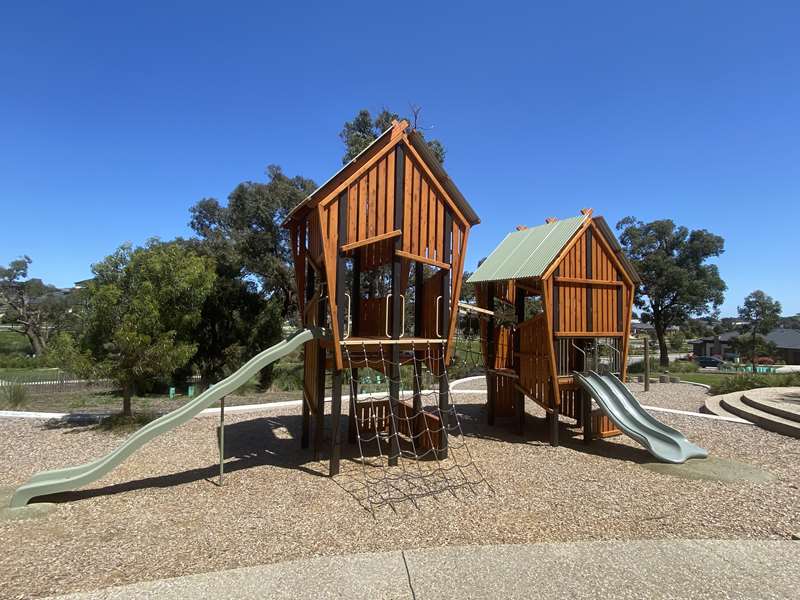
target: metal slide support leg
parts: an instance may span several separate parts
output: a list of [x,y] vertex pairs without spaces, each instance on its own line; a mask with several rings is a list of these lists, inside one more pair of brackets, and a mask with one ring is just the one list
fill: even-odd
[[218,446],[219,444],[219,486],[223,486],[224,466],[224,438],[225,424],[224,417],[225,397],[222,397],[220,401],[220,420]]

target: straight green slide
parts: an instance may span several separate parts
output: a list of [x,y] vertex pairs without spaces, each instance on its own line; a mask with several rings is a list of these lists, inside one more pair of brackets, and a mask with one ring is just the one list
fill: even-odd
[[132,434],[125,442],[112,452],[90,463],[69,468],[40,472],[16,489],[12,497],[9,507],[16,508],[24,506],[31,500],[39,496],[74,490],[95,481],[108,473],[149,441],[189,421],[202,411],[234,391],[249,380],[262,369],[273,362],[293,352],[309,341],[326,336],[325,330],[318,328],[303,328],[296,331],[286,339],[259,353],[234,373],[177,409],[154,420]]
[[586,373],[573,373],[577,382],[601,407],[609,417],[623,432],[646,448],[654,457],[663,462],[682,463],[691,458],[704,458],[708,456],[708,452],[692,443],[680,432],[662,423],[656,419],[642,407],[627,387],[613,374],[601,375],[592,371]]

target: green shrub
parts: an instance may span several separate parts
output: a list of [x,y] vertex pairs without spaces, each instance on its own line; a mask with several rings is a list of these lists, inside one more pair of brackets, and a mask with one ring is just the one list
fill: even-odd
[[711,386],[710,393],[714,395],[724,394],[752,389],[768,387],[779,387],[800,386],[800,373],[770,374],[757,374],[745,373],[727,377],[719,383]]
[[12,408],[18,408],[27,403],[28,397],[28,391],[24,384],[15,382],[11,382],[0,387],[0,399],[4,405],[6,405]]
[[0,354],[0,368],[9,369],[31,369],[40,368],[47,366],[40,356],[35,358],[21,353],[11,353],[7,354]]

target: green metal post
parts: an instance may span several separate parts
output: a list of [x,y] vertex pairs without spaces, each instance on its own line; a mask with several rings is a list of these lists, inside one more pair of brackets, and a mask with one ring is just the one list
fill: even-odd
[[220,416],[219,439],[219,486],[223,486],[224,464],[224,426],[225,428],[224,418],[225,396],[220,399]]

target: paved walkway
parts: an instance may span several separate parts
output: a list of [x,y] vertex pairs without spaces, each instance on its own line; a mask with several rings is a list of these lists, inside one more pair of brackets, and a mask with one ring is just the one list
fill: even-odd
[[439,599],[498,598],[714,598],[795,598],[800,585],[800,542],[735,540],[670,540],[660,541],[554,543],[521,545],[448,547],[310,559],[154,581],[61,597],[76,600],[131,598],[192,599],[334,598]]

